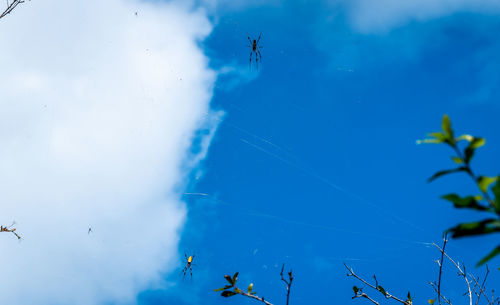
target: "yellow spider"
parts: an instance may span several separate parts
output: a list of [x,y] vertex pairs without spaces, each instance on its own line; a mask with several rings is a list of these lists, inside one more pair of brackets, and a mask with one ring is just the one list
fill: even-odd
[[185,266],[182,271],[183,273],[183,278],[184,278],[188,270],[189,270],[191,278],[192,278],[192,268],[193,264],[192,263],[195,256],[195,255],[190,256],[188,257],[185,253]]

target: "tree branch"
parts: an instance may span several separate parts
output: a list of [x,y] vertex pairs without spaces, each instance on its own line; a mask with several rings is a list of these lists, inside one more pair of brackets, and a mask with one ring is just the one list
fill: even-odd
[[286,305],[289,305],[289,299],[291,287],[293,279],[292,269],[288,273],[289,280],[288,281],[284,279],[283,274],[283,272],[285,264],[282,265],[281,274],[280,272],[281,279],[286,285],[287,292]]
[[443,238],[443,250],[441,253],[441,258],[438,264],[439,264],[439,272],[438,281],[437,290],[439,305],[441,305],[441,287],[442,269],[442,265],[443,267],[445,248],[448,241],[446,233]]
[[[477,185],[478,180],[479,177],[475,174],[469,164],[469,163],[464,162],[463,167],[464,165],[465,171],[474,181]],[[486,200],[490,206],[490,207],[495,208],[495,205],[487,190],[486,191],[480,190]],[[457,145],[451,145],[451,146],[457,154],[457,155],[460,159],[465,160],[465,157],[458,147]]]
[[485,285],[486,281],[489,274],[489,269],[487,264],[486,266],[486,273],[484,277],[483,281],[481,285],[479,285],[479,280],[474,277],[472,277],[475,283],[474,287],[479,287],[479,293],[476,293],[477,297],[476,304],[477,305],[479,304],[480,298],[482,294],[484,295],[486,299],[489,304],[493,302],[489,300],[487,294],[486,296]]
[[353,269],[348,266],[344,263],[344,265],[349,272],[346,276],[352,276],[362,282],[369,287],[380,292],[384,294],[386,299],[393,299],[403,304],[408,305],[412,305],[411,301],[405,301],[391,294],[384,290],[382,291],[380,286],[375,286],[369,283],[365,280],[354,273]]
[[438,292],[437,285],[435,282],[430,282],[429,280],[429,283],[433,289],[434,289],[436,293],[438,293],[438,297],[442,298],[446,304],[447,303],[448,305],[452,305],[451,301],[449,300],[443,295],[439,292]]
[[258,297],[257,295],[253,295],[245,292],[243,290],[239,290],[238,288],[234,287],[240,291],[239,292],[239,294],[240,294],[247,297],[257,300],[266,304],[267,305],[273,305],[273,304],[265,300],[264,297]]
[[351,298],[353,299],[361,297],[363,297],[369,300],[376,305],[379,305],[379,303],[370,297],[365,293],[361,292],[361,293],[354,296]]
[[[256,292],[253,291],[254,287],[252,282],[248,287],[246,291],[245,291],[237,287],[236,285],[238,278],[239,272],[236,272],[233,276],[227,275],[223,276],[229,284],[228,286],[227,283],[224,287],[213,290],[216,292],[222,291],[221,296],[226,297],[230,297],[239,294],[247,297],[262,302],[267,305],[274,305],[267,301],[266,301],[264,297],[259,297]],[[287,294],[286,305],[290,304],[289,303],[289,299],[291,287],[294,278],[291,269],[288,273],[288,281],[283,276],[284,264],[283,264],[280,275],[281,275],[281,280],[287,285],[286,290],[287,288]]]
[[470,285],[471,283],[468,278],[466,274],[465,268],[465,264],[463,267],[464,270],[462,272],[462,270],[458,264],[446,253],[445,253],[443,249],[440,248],[437,244],[433,243],[434,246],[438,248],[441,253],[448,258],[457,269],[459,271],[458,274],[463,277],[467,285],[468,290],[466,294],[468,294],[469,298],[469,305],[472,305],[472,293]]
[[18,4],[26,2],[23,0],[15,0],[9,4],[8,0],[7,3],[7,7],[4,11],[0,16],[0,19],[11,13]]

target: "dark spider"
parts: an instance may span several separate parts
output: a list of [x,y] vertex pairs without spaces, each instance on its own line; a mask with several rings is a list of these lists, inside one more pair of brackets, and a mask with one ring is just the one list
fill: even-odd
[[189,256],[189,257],[185,254],[186,265],[185,266],[182,271],[183,273],[183,278],[185,278],[185,276],[188,270],[189,270],[191,278],[192,278],[192,262],[195,256],[196,255]]
[[263,47],[261,46],[259,46],[260,38],[261,40],[261,34],[263,33],[260,33],[258,38],[256,41],[255,38],[252,42],[252,40],[248,35],[248,39],[251,45],[249,46],[252,49],[250,53],[249,62],[250,68],[251,66],[251,64],[252,54],[255,53],[255,58],[257,70],[258,68],[259,57],[262,61],[262,57],[259,49]]

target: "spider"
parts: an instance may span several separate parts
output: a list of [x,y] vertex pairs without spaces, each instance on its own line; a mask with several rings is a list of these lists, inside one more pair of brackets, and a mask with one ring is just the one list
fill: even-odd
[[18,239],[22,239],[21,238],[15,231],[16,231],[16,228],[11,228],[17,223],[13,222],[13,224],[8,227],[0,226],[0,232],[10,232],[14,234]]
[[185,262],[186,262],[185,266],[182,271],[183,273],[183,277],[184,279],[188,270],[189,270],[191,278],[192,278],[192,266],[193,266],[192,262],[195,256],[195,255],[190,256],[188,257],[185,253]]
[[251,50],[249,60],[249,64],[251,68],[251,64],[252,54],[255,53],[255,56],[256,66],[258,70],[258,65],[259,57],[262,61],[262,57],[259,49],[263,47],[258,45],[261,38],[261,34],[263,33],[260,33],[258,38],[256,41],[255,38],[252,42],[252,40],[248,35],[248,39],[251,45],[248,47],[251,47]]

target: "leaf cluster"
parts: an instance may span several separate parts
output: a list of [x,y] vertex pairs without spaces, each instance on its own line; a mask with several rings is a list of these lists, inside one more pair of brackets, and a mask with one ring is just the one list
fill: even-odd
[[[500,232],[500,175],[491,177],[489,176],[476,175],[472,169],[470,164],[474,156],[477,149],[483,146],[486,142],[485,138],[477,137],[466,134],[456,137],[448,116],[444,115],[442,122],[442,131],[430,133],[428,139],[420,140],[416,143],[445,144],[451,148],[456,154],[450,157],[456,166],[453,168],[442,170],[437,172],[428,179],[429,182],[446,175],[458,173],[464,173],[472,178],[478,189],[479,193],[465,196],[462,196],[455,193],[445,194],[441,198],[452,203],[455,208],[464,209],[469,209],[492,214],[491,216],[480,221],[462,223],[447,230],[447,232],[451,232],[453,238],[458,238],[470,236],[491,234]],[[485,263],[500,253],[500,244],[478,262],[478,266]]]
[[246,292],[243,291],[236,286],[237,281],[239,272],[237,272],[232,276],[228,275],[224,275],[224,277],[229,284],[225,285],[224,287],[213,290],[216,292],[222,291],[220,296],[226,297],[230,297],[239,294],[243,294],[256,295],[256,292],[253,291],[253,283],[249,284],[249,285]]

